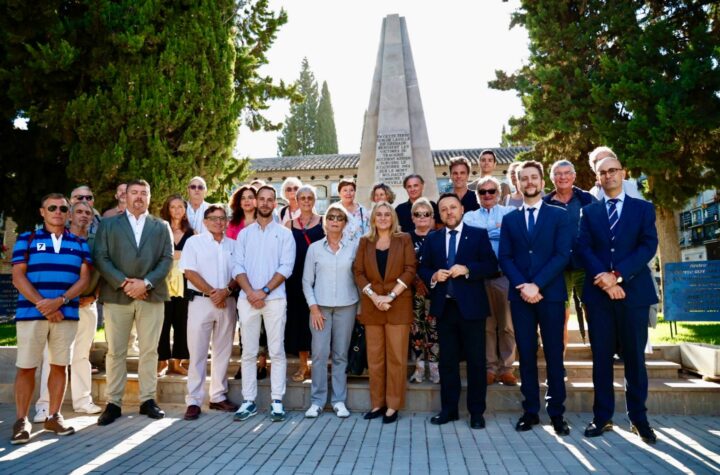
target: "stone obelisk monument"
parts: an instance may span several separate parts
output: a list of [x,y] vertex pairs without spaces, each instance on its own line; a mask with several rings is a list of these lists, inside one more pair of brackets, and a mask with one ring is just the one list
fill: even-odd
[[358,174],[356,199],[365,205],[369,205],[372,186],[381,182],[391,186],[397,196],[395,203],[406,201],[408,196],[402,186],[402,180],[409,173],[418,173],[425,179],[424,196],[436,201],[438,195],[437,184],[421,99],[405,19],[394,13],[384,18],[368,110],[365,115]]

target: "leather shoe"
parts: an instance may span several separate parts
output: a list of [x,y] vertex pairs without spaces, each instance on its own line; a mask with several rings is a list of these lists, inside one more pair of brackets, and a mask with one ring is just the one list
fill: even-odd
[[196,420],[198,419],[200,414],[201,414],[201,409],[199,406],[195,405],[191,405],[189,406],[188,406],[184,416],[184,420]]
[[555,416],[551,418],[551,423],[556,434],[563,436],[570,434],[570,430],[569,426],[567,422],[563,416]]
[[382,407],[377,410],[373,411],[372,410],[366,413],[363,417],[366,420],[370,420],[378,418],[382,416],[383,416],[387,409],[388,408]]
[[434,416],[430,420],[431,424],[436,425],[443,425],[450,422],[459,420],[459,416],[458,416],[457,412],[450,413],[442,412]]
[[518,421],[515,427],[517,431],[527,431],[531,430],[533,425],[539,424],[539,416],[536,414],[524,413]]
[[488,371],[486,373],[486,380],[488,387],[496,382],[496,377],[495,373]]
[[121,416],[121,408],[113,403],[108,403],[105,409],[98,419],[97,424],[101,426],[109,425]]
[[142,415],[146,415],[150,418],[155,419],[160,419],[165,417],[165,412],[160,409],[152,398],[142,403],[140,407],[139,413]]
[[499,378],[503,385],[508,386],[515,386],[518,384],[518,380],[512,372],[506,372],[508,373],[503,373]]
[[640,436],[642,441],[649,444],[653,444],[657,442],[657,437],[654,431],[651,427],[647,421],[642,423],[632,424],[631,428],[632,432]]
[[210,409],[222,411],[227,412],[235,412],[238,410],[239,406],[231,402],[227,399],[219,402],[210,402],[209,407]]
[[584,433],[585,437],[596,437],[601,436],[604,432],[613,430],[613,425],[612,421],[607,421],[603,423],[599,423],[594,420],[586,427]]
[[396,422],[399,416],[399,411],[395,411],[392,415],[388,416],[384,414],[382,418],[382,423],[384,424],[388,424]]
[[470,425],[471,429],[484,429],[486,426],[485,420],[483,416],[481,415],[471,415],[470,421]]

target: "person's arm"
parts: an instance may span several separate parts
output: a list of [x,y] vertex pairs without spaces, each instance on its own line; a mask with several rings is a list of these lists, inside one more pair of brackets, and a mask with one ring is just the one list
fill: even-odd
[[313,243],[309,248],[306,257],[303,270],[302,285],[304,296],[309,307],[316,306],[317,305],[317,301],[315,297],[314,287],[316,280],[316,252],[317,246]]
[[[160,257],[156,262],[155,267],[142,278],[149,281],[153,287],[156,287],[160,282],[166,278],[172,267],[173,261],[174,248],[171,228],[167,222],[162,221],[161,224],[166,232],[163,232],[159,238],[162,240]],[[146,225],[151,224],[146,221]]]
[[498,263],[497,258],[493,250],[489,239],[487,230],[479,228],[480,235],[476,243],[480,249],[479,252],[480,259],[466,263],[468,271],[467,278],[470,280],[479,280],[493,276],[498,273]]
[[125,219],[124,218],[110,218],[101,222],[95,237],[95,243],[93,251],[93,260],[94,264],[106,282],[114,289],[120,289],[124,284],[127,277],[123,272],[118,269],[110,258],[109,245],[110,236],[112,231],[120,231],[116,229],[109,232],[108,228],[119,219]]
[[510,222],[512,218],[509,214],[504,220],[503,226],[501,226],[501,234],[499,248],[499,265],[502,271],[507,277],[512,288],[516,288],[520,285],[526,283],[526,279],[515,263],[515,252],[511,230],[514,224]]
[[640,234],[634,250],[621,261],[614,266],[624,280],[630,280],[636,276],[640,271],[644,271],[647,267],[648,262],[655,256],[657,250],[658,242],[657,230],[655,225],[656,217],[654,205],[641,202],[642,208],[642,212],[640,228]]
[[367,242],[366,238],[361,238],[360,241],[355,259],[353,263],[353,272],[357,286],[362,290],[364,295],[366,295],[364,289],[371,284],[366,275],[365,264],[365,251],[367,246]]
[[415,279],[417,272],[417,261],[412,240],[409,234],[404,234],[400,236],[403,250],[403,271],[397,280],[397,282],[392,291],[397,295],[399,295],[411,286]]
[[539,271],[532,279],[532,282],[542,289],[551,281],[563,272],[569,261],[573,242],[577,232],[573,230],[571,221],[567,212],[563,211],[559,221],[557,229],[553,239],[553,253],[550,259]]
[[590,222],[589,207],[595,205],[590,205],[582,209],[580,220],[580,227],[578,236],[577,247],[578,255],[586,273],[594,277],[609,270],[607,266],[603,264],[599,257],[595,254],[593,244],[594,238],[594,234],[592,223]]

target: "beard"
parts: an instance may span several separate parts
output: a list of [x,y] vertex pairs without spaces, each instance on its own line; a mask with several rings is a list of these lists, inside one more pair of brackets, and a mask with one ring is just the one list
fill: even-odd
[[539,187],[537,188],[536,188],[534,192],[530,192],[524,191],[526,190],[521,191],[521,194],[525,197],[529,198],[533,198],[541,194],[541,191]]
[[258,208],[257,211],[258,215],[264,218],[268,218],[268,217],[272,216],[272,209],[267,210],[269,211],[264,211],[263,208]]

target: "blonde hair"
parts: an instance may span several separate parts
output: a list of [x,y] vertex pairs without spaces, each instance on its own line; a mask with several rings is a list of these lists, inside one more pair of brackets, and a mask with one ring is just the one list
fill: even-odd
[[366,236],[371,242],[376,242],[378,238],[378,234],[376,224],[375,222],[378,208],[384,207],[390,210],[391,214],[391,221],[392,221],[390,229],[391,237],[401,233],[398,222],[398,217],[393,207],[386,201],[380,201],[373,205],[369,221],[370,228]]

